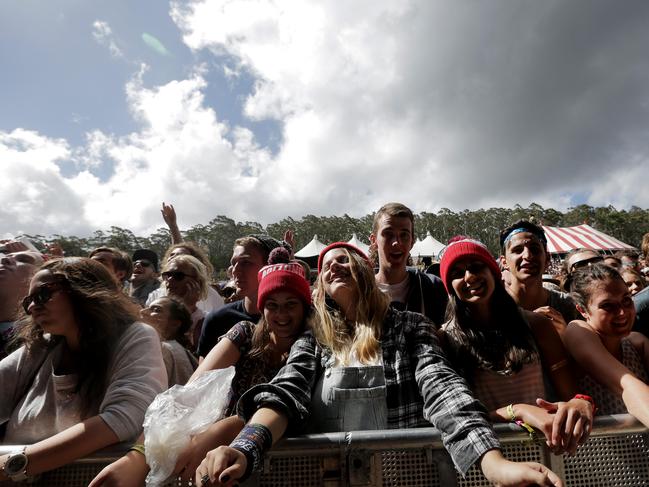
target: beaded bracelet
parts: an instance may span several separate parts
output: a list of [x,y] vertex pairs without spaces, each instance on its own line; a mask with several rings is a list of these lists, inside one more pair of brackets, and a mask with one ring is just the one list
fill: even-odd
[[272,446],[272,435],[269,429],[264,425],[257,423],[247,424],[229,446],[243,453],[247,460],[247,465],[245,473],[240,479],[241,481],[247,479],[253,471],[260,470],[264,452]]
[[510,418],[510,421],[516,423],[517,419],[515,413],[514,414],[513,404],[509,404],[507,407],[506,411]]
[[597,411],[597,408],[594,400],[591,396],[583,394],[576,394],[573,399],[580,399],[588,401],[591,405],[593,414]]
[[136,443],[129,448],[129,451],[135,451],[145,456],[145,446],[144,444]]

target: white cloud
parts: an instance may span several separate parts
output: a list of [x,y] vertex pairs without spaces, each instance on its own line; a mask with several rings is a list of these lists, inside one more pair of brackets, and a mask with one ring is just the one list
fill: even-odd
[[108,47],[110,53],[113,57],[120,58],[124,57],[124,54],[117,44],[111,28],[108,23],[104,21],[96,20],[93,24],[93,31],[92,33],[95,40],[101,45]]
[[[85,146],[70,148],[66,142],[26,131],[0,133],[0,165],[24,160],[31,178],[56,188],[56,198],[34,182],[29,192],[48,201],[43,207],[20,192],[0,193],[0,207],[6,208],[19,199],[43,219],[29,226],[13,214],[2,214],[8,232],[27,227],[46,234],[63,230],[80,235],[116,224],[143,233],[162,224],[158,208],[162,200],[176,204],[183,227],[207,221],[218,214],[266,223],[288,215],[298,217],[307,213],[364,215],[390,200],[403,201],[416,211],[503,206],[536,202],[548,207],[566,208],[578,193],[592,205],[649,206],[649,197],[641,184],[649,168],[648,108],[649,66],[643,47],[649,42],[649,5],[591,2],[511,2],[373,1],[342,2],[238,0],[173,2],[171,13],[190,48],[227,56],[223,69],[230,83],[236,83],[243,69],[257,80],[244,105],[245,115],[254,120],[275,119],[282,125],[282,142],[275,155],[261,145],[252,130],[223,123],[225,116],[206,106],[207,77],[204,64],[187,77],[148,89],[141,80],[146,67],[127,84],[126,95],[131,112],[141,128],[121,138],[98,130],[89,131]],[[108,24],[95,22],[96,39],[105,43],[113,38]],[[64,177],[56,165],[65,160],[76,163],[78,174]],[[110,168],[109,178],[98,178],[100,168]]]
[[58,162],[70,156],[70,150],[66,141],[44,137],[32,131],[17,129],[9,133],[0,132],[0,214],[0,237],[9,237],[24,233],[55,233],[62,229],[72,232],[84,230],[88,227],[78,224],[78,209],[84,205],[61,175]]
[[[647,109],[633,104],[647,98],[648,62],[636,46],[647,45],[649,34],[638,19],[648,17],[646,7],[635,4],[622,10],[600,3],[525,2],[514,7],[508,2],[473,3],[372,1],[347,3],[206,0],[187,3],[173,2],[172,14],[191,48],[231,54],[259,78],[245,105],[246,114],[255,119],[280,119],[284,125],[284,142],[270,170],[259,176],[264,188],[287,184],[291,199],[267,195],[275,204],[271,217],[285,214],[369,212],[387,200],[400,199],[417,209],[460,208],[538,202],[562,208],[574,193],[591,194],[589,202],[596,205],[609,204],[609,195],[598,188],[613,175],[637,167],[648,170],[647,158],[628,158],[628,142],[636,152],[646,154],[649,146],[644,127],[649,120]],[[649,202],[638,185],[628,185],[626,194],[615,201],[645,205]],[[624,146],[617,140],[626,133]]]

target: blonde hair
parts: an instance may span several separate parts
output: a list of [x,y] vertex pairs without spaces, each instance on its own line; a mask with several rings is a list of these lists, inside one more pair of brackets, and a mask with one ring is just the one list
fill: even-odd
[[374,273],[365,259],[356,253],[340,246],[340,248],[349,258],[352,281],[356,284],[356,312],[354,318],[350,324],[325,291],[324,280],[324,272],[319,273],[314,295],[314,315],[311,321],[310,325],[317,340],[320,345],[329,349],[343,365],[348,365],[354,356],[360,363],[367,364],[375,361],[380,352],[380,341],[383,325],[389,304],[389,297],[379,289],[376,283]]
[[199,292],[197,301],[206,299],[208,295],[209,279],[206,266],[195,257],[187,254],[182,254],[166,262],[162,272],[168,271],[169,267],[172,263],[178,264],[183,263],[192,268],[196,274],[195,279],[199,286]]

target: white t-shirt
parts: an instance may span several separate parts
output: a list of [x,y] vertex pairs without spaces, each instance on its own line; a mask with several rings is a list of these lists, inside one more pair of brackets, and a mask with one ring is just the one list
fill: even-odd
[[394,302],[406,303],[409,289],[409,275],[406,275],[406,278],[402,281],[396,284],[387,284],[377,283],[379,288],[390,296],[391,301]]
[[[217,291],[210,286],[208,286],[207,299],[196,302],[196,306],[206,314],[210,312],[218,309],[224,305],[225,303],[223,299]],[[167,290],[164,284],[157,289],[150,293],[146,301],[146,306],[149,306],[154,300],[167,295]]]

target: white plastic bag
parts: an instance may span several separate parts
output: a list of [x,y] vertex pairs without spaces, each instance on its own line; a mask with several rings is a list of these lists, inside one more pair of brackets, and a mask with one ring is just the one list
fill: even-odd
[[232,366],[226,369],[219,369],[205,372],[194,381],[184,386],[176,385],[156,396],[146,412],[144,422],[146,460],[151,469],[145,481],[147,486],[162,485],[171,474],[181,451],[188,445],[191,436],[206,430],[208,426],[221,419],[231,397],[231,384],[236,369]]

